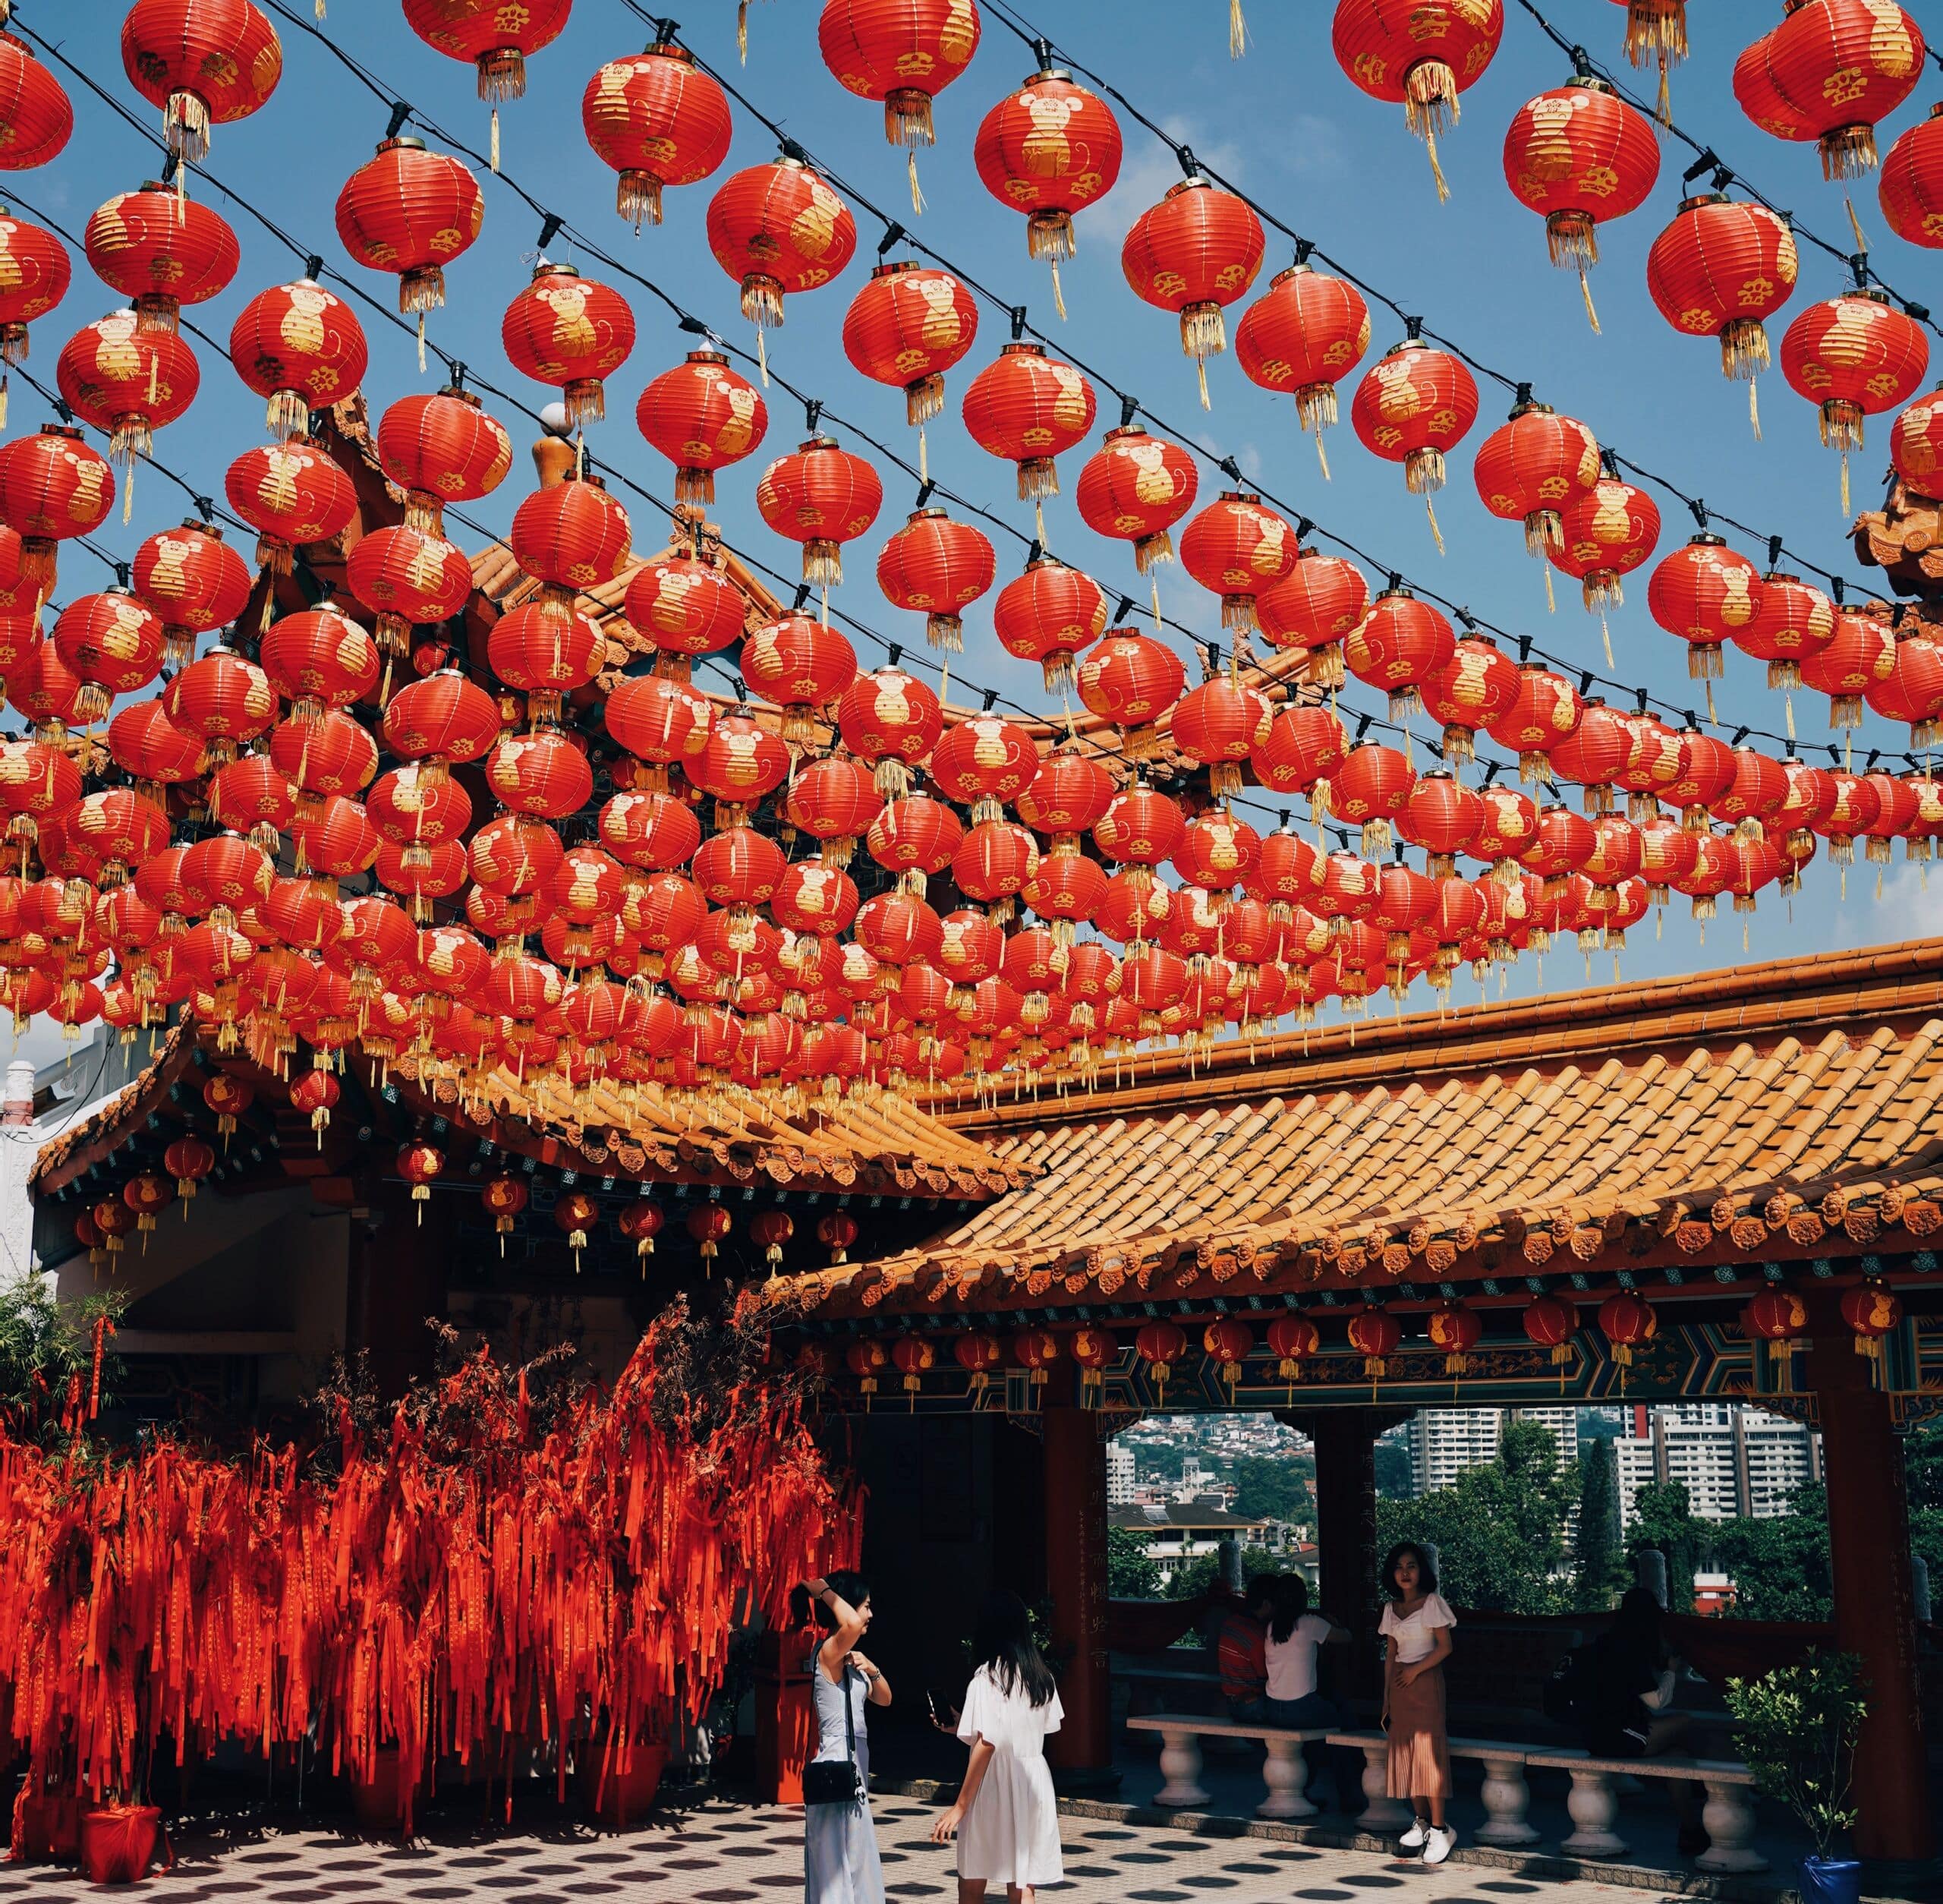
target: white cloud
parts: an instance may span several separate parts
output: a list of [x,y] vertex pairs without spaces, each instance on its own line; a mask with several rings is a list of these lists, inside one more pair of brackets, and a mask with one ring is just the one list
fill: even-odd
[[[1117,245],[1142,213],[1159,201],[1182,176],[1179,162],[1170,150],[1140,127],[1126,128],[1130,149],[1113,190],[1100,203],[1079,216],[1079,235],[1082,243],[1110,238]],[[1243,147],[1211,133],[1205,139],[1196,135],[1203,129],[1186,116],[1176,115],[1160,121],[1168,137],[1191,148],[1198,159],[1237,184],[1245,184],[1246,159]]]
[[1876,869],[1864,862],[1858,852],[1856,862],[1848,868],[1848,899],[1841,932],[1841,943],[1850,946],[1881,944],[1903,939],[1943,935],[1943,867],[1905,864],[1885,873],[1878,897],[1875,890]]

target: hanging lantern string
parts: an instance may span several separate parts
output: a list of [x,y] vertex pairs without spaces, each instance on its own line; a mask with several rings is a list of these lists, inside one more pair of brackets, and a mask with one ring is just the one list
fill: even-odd
[[[1611,688],[1639,701],[1643,708],[1650,705],[1667,714],[1689,718],[1689,711],[1633,684],[1582,669],[1576,663],[1538,648],[1529,637],[1516,635],[1497,623],[1472,612],[1434,589],[1417,582],[1386,559],[1373,554],[1349,538],[1309,518],[1294,506],[1257,484],[1257,490],[1269,504],[1290,515],[1303,525],[1303,534],[1312,532],[1380,572],[1397,572],[1414,593],[1453,613],[1465,613],[1478,629],[1516,645],[1523,657],[1535,657],[1570,674],[1577,674],[1586,684],[1581,692],[1589,692],[1593,685]],[[545,219],[605,266],[641,286],[673,314],[681,327],[689,334],[704,336],[745,363],[754,363],[752,355],[722,339],[712,327],[688,311],[658,285],[615,258],[531,196],[515,177],[504,172],[497,175],[502,182]],[[1068,360],[1080,370],[1165,433],[1202,459],[1211,468],[1239,482],[1243,479],[1233,456],[1223,455],[1123,390],[1109,374],[1067,351]],[[20,30],[146,139],[158,147],[163,143],[151,130],[71,60],[23,24]],[[288,12],[276,0],[267,2],[329,47],[391,111],[398,102],[396,93],[361,67],[308,20]],[[310,260],[316,255],[225,184],[205,171],[203,175],[301,259]],[[958,267],[953,261],[919,241],[911,239],[912,247],[932,258],[943,268],[952,270],[975,293],[1012,317],[1018,310],[997,293]],[[913,476],[921,476],[917,467],[894,450],[825,406],[821,412],[824,422],[855,437]],[[936,492],[949,501],[1000,528],[1031,548],[1038,547],[1035,539],[1028,537],[1002,518],[942,484],[933,484]],[[328,267],[324,274],[333,282],[342,285],[363,304],[417,342],[411,326],[359,285]],[[613,465],[589,456],[587,466],[613,477],[631,493],[641,497],[672,520],[675,519],[671,506]],[[1831,582],[1839,594],[1845,588],[1853,588],[1860,593],[1869,593],[1866,587],[1839,576],[1790,550],[1782,542],[1781,549],[1798,568]],[[537,410],[472,372],[470,379],[478,388],[538,424],[541,421]],[[1692,510],[1697,503],[1665,478],[1629,460],[1619,459],[1623,467],[1677,498]],[[435,137],[449,143],[480,163],[483,158],[414,109],[408,115]],[[1709,514],[1713,519],[1744,534],[1767,541],[1771,550],[1780,539],[1766,535],[1709,505]],[[869,628],[846,611],[833,607],[833,616],[880,647],[888,650],[890,641]],[[896,223],[835,172],[828,174],[833,181],[890,228]],[[754,569],[779,582],[786,594],[792,584],[767,564],[738,548],[732,551]],[[1006,697],[997,696],[1004,705],[1029,720],[1050,727],[1057,725],[1057,717],[1025,707]],[[1746,734],[1792,749],[1793,744],[1787,736],[1750,726],[1743,730]],[[143,458],[193,496],[194,487],[150,456]],[[453,374],[463,367],[433,341],[430,347]],[[1028,323],[1019,326],[1026,334],[1050,345],[1057,342]],[[191,325],[186,327],[226,355],[221,345]],[[58,399],[37,383],[33,386],[45,397],[58,405]],[[1160,618],[1156,624],[1164,629],[1172,625],[1189,634],[1184,626]],[[1379,720],[1375,723],[1399,734],[1403,730],[1387,721]],[[1151,617],[1151,609],[1136,603],[1134,613]],[[748,108],[767,127],[775,124],[751,106]],[[811,401],[786,383],[782,386],[803,401]],[[961,685],[978,692],[986,692],[960,676]],[[932,667],[928,661],[919,662],[919,657],[909,656],[906,661]],[[1498,374],[1479,364],[1482,374],[1495,377]],[[1914,771],[1919,765],[1913,755],[1905,755]],[[33,210],[16,198],[32,216]],[[634,10],[633,0],[622,0]],[[1167,137],[1154,128],[1157,137]],[[644,19],[654,18],[643,12]]]

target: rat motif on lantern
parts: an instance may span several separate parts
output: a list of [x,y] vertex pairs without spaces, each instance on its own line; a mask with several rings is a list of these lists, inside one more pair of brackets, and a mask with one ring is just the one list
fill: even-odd
[[613,288],[543,257],[535,264],[530,283],[509,304],[501,324],[502,344],[509,361],[526,376],[560,389],[568,428],[605,418],[604,382],[626,360],[635,342],[635,319],[625,298]]
[[1584,74],[1566,84],[1541,94],[1520,108],[1507,131],[1503,165],[1510,189],[1522,203],[1545,216],[1551,263],[1578,271],[1586,314],[1595,334],[1600,328],[1587,277],[1588,269],[1598,263],[1598,226],[1636,210],[1652,190],[1660,168],[1658,145],[1652,125],[1601,80]]
[[719,83],[696,65],[692,54],[666,36],[669,23],[663,23],[663,36],[639,53],[606,61],[588,81],[581,102],[582,125],[590,147],[617,174],[616,210],[639,231],[643,222],[662,223],[663,188],[696,183],[713,174],[725,160],[731,145],[732,125],[728,101]]
[[[1869,1360],[1872,1385],[1881,1385],[1884,1338],[1900,1326],[1904,1313],[1900,1300],[1882,1281],[1870,1277],[1844,1292],[1840,1305],[1843,1318],[1853,1332],[1854,1350]],[[109,1247],[115,1247],[111,1238]]]
[[735,173],[716,193],[707,209],[707,231],[710,251],[723,270],[739,283],[742,313],[757,329],[760,360],[766,383],[766,333],[783,324],[786,295],[817,288],[841,273],[855,252],[857,236],[852,214],[826,181],[799,159],[787,157]]
[[976,337],[977,304],[970,291],[951,273],[905,260],[877,264],[847,311],[842,329],[843,351],[854,368],[874,381],[905,391],[908,424],[918,428],[920,480],[927,478],[928,465],[924,424],[944,408],[943,374],[964,358]]
[[1841,507],[1845,515],[1850,512],[1849,451],[1863,446],[1865,417],[1898,408],[1913,396],[1929,367],[1928,337],[1921,323],[1890,303],[1886,293],[1867,286],[1809,307],[1793,320],[1782,340],[1782,374],[1797,393],[1818,404],[1822,443],[1839,449],[1841,456]]
[[1075,254],[1074,214],[1104,197],[1118,179],[1123,157],[1123,139],[1116,120],[1105,102],[1050,63],[1049,50],[1042,55],[1041,69],[989,110],[974,143],[974,162],[983,184],[1002,203],[1028,215],[1028,255],[1050,260],[1056,305],[1063,320],[1066,314],[1057,265]]
[[307,277],[260,292],[247,304],[231,327],[228,349],[233,366],[246,386],[267,399],[266,423],[274,435],[285,442],[306,431],[312,408],[324,409],[355,392],[368,364],[368,345],[361,325],[347,304]]
[[[84,251],[96,275],[131,301],[143,328],[178,329],[181,306],[203,303],[221,292],[235,276],[241,255],[234,230],[219,214],[164,184],[150,181],[134,192],[115,194],[91,215],[82,235]],[[11,237],[6,250],[17,258],[27,253],[27,246],[17,231]],[[37,280],[30,273],[25,281],[30,285]]]
[[675,494],[677,503],[713,503],[716,499],[715,472],[743,459],[760,446],[766,433],[768,411],[758,391],[729,367],[726,356],[714,350],[699,350],[650,382],[636,402],[637,427],[650,444],[675,465]]
[[1476,385],[1467,367],[1451,353],[1416,342],[1413,339],[1392,348],[1362,379],[1352,404],[1352,423],[1359,439],[1373,454],[1402,465],[1409,493],[1424,496],[1431,531],[1441,553],[1444,546],[1431,496],[1445,485],[1445,454],[1463,439],[1475,421],[1479,402]]

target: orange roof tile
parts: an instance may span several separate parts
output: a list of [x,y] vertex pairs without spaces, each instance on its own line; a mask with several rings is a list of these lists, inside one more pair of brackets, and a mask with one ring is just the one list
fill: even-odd
[[1917,1243],[1943,1228],[1943,940],[1403,1020],[1376,1030],[1315,1037],[1305,1057],[1290,1039],[1236,1048],[1193,1073],[1167,1059],[1119,1091],[956,1114],[953,1122],[1036,1177],[932,1242],[899,1256],[795,1278],[776,1300],[827,1315],[1026,1309],[1091,1300],[1260,1294],[1532,1274],[1548,1263],[1589,1272],[1836,1254]]

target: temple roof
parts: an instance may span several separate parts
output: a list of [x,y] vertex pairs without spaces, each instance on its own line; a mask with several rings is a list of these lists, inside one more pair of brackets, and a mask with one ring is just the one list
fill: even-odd
[[1759,1273],[1759,1262],[1916,1248],[1943,1223],[1943,939],[1402,1019],[1378,1026],[1230,1046],[1194,1070],[1182,1054],[1137,1066],[1135,1081],[1084,1097],[959,1111],[952,1121],[1035,1180],[904,1254],[793,1278],[778,1303],[821,1317],[1033,1310],[1087,1303],[1380,1288],[1532,1275],[1542,1269],[1680,1278],[1708,1267],[1707,1286]]

